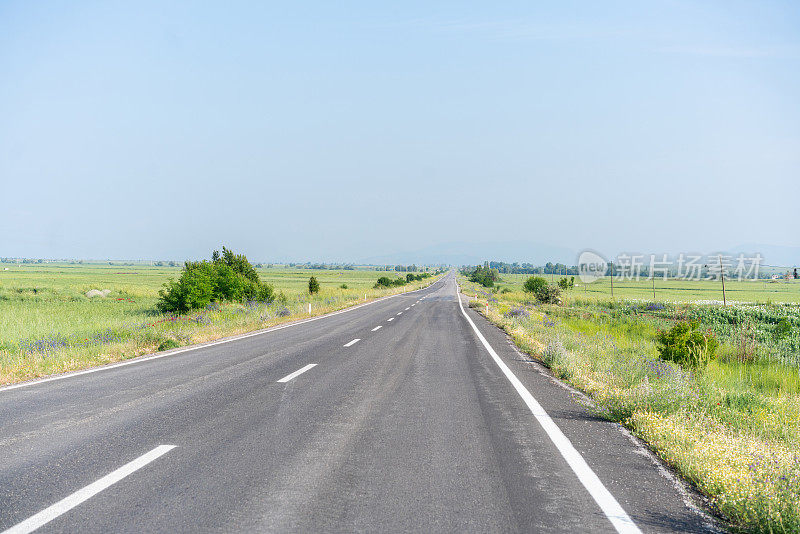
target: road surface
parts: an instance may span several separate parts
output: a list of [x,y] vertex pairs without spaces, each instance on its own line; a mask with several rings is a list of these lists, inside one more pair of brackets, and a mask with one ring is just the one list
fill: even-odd
[[254,531],[285,532],[419,531],[454,532],[708,532],[708,519],[691,506],[692,498],[631,438],[616,425],[599,419],[537,364],[526,361],[497,328],[459,302],[454,274],[450,272],[433,286],[299,324],[200,347],[18,387],[0,389],[0,532],[231,532]]

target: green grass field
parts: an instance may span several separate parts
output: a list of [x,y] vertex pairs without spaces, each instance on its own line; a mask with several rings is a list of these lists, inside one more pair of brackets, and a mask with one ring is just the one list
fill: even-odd
[[[620,280],[616,277],[613,282],[614,290],[614,298],[664,302],[722,302],[723,298],[721,282],[717,281],[699,280],[655,280],[655,300],[653,294],[653,280]],[[753,281],[725,280],[726,302],[755,303],[800,303],[800,280],[784,281],[761,280]],[[574,294],[591,299],[605,300],[611,297],[611,281],[609,276],[585,285],[576,275]],[[520,291],[524,282],[531,274],[500,274],[501,280],[496,285]],[[537,275],[556,282],[564,276],[554,275]]]
[[[312,315],[328,312],[361,302],[430,284],[434,277],[389,289],[372,289],[378,277],[405,275],[400,273],[362,269],[350,270],[330,270],[287,268],[257,268],[262,279],[273,285],[278,298],[272,304],[256,303],[223,303],[176,318],[159,314],[156,309],[159,288],[171,277],[179,277],[180,267],[153,267],[144,265],[72,264],[49,263],[45,264],[3,265],[0,271],[0,385],[131,357],[161,349],[209,340],[269,326],[281,322],[307,316],[310,303]],[[306,290],[309,276],[315,276],[320,284],[320,292],[311,297]],[[111,290],[107,297],[85,297],[90,289]]]

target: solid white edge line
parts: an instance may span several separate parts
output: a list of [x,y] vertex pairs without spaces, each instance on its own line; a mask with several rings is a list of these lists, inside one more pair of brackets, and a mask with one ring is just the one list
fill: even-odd
[[174,445],[161,445],[119,468],[89,485],[75,492],[47,508],[1,533],[3,534],[27,534],[37,529],[77,506],[155,460],[177,446]]
[[360,341],[360,338],[356,338],[351,341],[345,344],[344,347],[349,347]]
[[461,312],[469,323],[479,339],[508,380],[509,380],[553,443],[581,482],[591,495],[618,532],[623,533],[641,534],[640,530],[591,468],[585,460],[546,412],[494,350],[465,311],[461,302],[456,282],[456,296]]
[[297,326],[336,315],[348,312],[392,298],[430,289],[443,278],[442,277],[428,286],[417,290],[390,295],[362,304],[322,315],[285,324],[278,325],[261,330],[210,342],[196,346],[188,347],[158,354],[148,355],[125,361],[78,371],[52,376],[0,387],[0,393],[6,391],[69,378],[149,361],[209,347],[269,333],[282,329]]
[[379,325],[374,328],[370,330],[373,332],[376,331],[382,328],[382,325]]
[[318,364],[308,364],[300,369],[276,381],[280,383],[285,383],[316,366]]

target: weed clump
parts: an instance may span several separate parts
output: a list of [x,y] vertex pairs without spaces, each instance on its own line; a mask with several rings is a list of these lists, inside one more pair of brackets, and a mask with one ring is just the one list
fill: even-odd
[[679,322],[667,331],[659,331],[656,337],[658,351],[661,359],[674,362],[684,368],[697,369],[704,369],[709,361],[714,359],[719,343],[711,330],[702,330],[697,320]]
[[164,351],[179,347],[179,343],[175,340],[170,338],[161,342],[158,347],[158,351]]

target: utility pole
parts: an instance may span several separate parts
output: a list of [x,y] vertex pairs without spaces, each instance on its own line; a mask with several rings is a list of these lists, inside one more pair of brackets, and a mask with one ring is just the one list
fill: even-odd
[[652,280],[653,297],[654,303],[656,299],[655,284],[655,278],[654,273],[650,273]]
[[610,264],[610,272],[611,290],[611,298],[613,301],[613,261],[611,261]]
[[722,284],[723,300],[723,305],[726,306],[725,286],[724,283],[724,270],[723,268],[721,259],[721,255],[719,255],[720,273],[721,280]]

